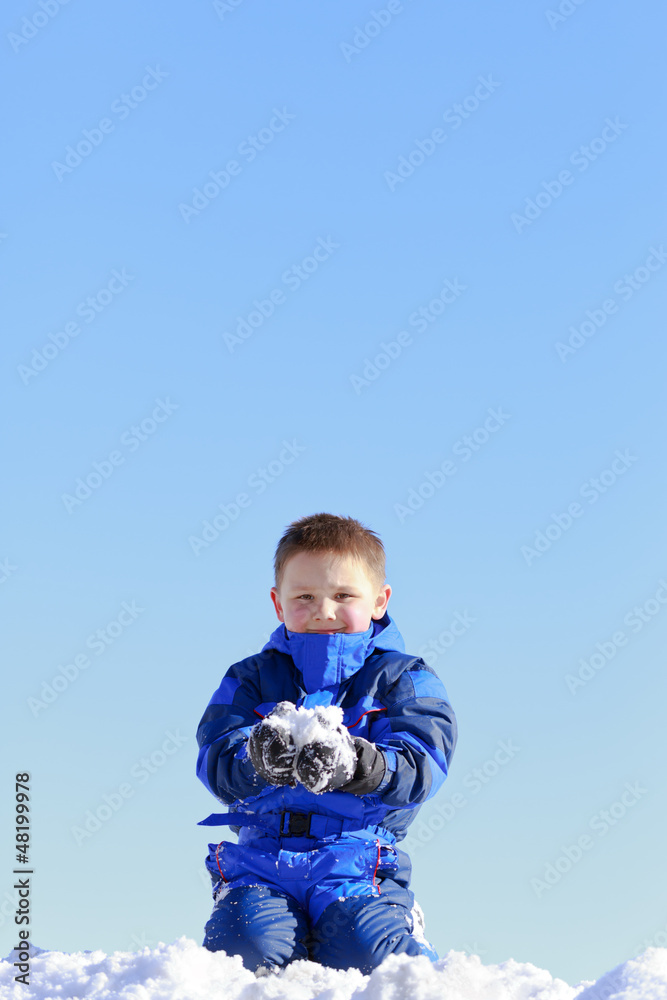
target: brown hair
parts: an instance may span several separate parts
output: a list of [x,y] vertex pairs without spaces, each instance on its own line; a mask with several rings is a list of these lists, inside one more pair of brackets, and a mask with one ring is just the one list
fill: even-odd
[[385,582],[385,553],[382,541],[374,531],[353,518],[324,513],[303,516],[289,524],[277,546],[274,559],[275,587],[280,590],[285,563],[298,552],[330,552],[340,555],[350,555],[363,563],[370,579],[380,588]]

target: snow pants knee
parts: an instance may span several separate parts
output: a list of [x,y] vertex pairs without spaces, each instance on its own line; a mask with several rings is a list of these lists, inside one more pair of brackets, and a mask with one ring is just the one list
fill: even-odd
[[438,956],[423,938],[414,937],[414,896],[409,888],[410,864],[406,854],[377,839],[364,841],[353,837],[342,837],[331,843],[318,842],[309,850],[287,851],[276,838],[262,838],[250,845],[230,844],[211,845],[207,866],[213,877],[219,873],[214,889],[215,907],[206,927],[204,945],[209,950],[241,955],[245,966],[253,971],[261,967],[282,967],[297,959],[308,959],[336,969],[358,968],[367,975],[390,954],[426,955],[434,961]]
[[211,951],[224,950],[227,955],[240,955],[246,968],[254,972],[261,967],[282,967],[297,959],[309,959],[306,941],[309,928],[306,915],[292,898],[269,886],[243,885],[227,890],[218,901],[205,929],[204,947]]

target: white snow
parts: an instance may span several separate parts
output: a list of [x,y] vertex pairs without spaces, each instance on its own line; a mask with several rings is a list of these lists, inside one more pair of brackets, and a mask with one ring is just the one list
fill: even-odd
[[[291,736],[296,748],[295,761],[300,750],[307,745],[313,743],[322,744],[332,749],[334,753],[328,766],[323,768],[319,783],[310,790],[317,793],[326,788],[330,775],[340,767],[351,779],[356,768],[357,759],[355,749],[348,732],[343,723],[343,710],[338,706],[317,706],[313,708],[298,707],[287,701],[278,703],[275,711],[265,719],[265,723],[278,731],[285,737]],[[295,771],[294,778],[298,777]]]
[[667,948],[648,948],[642,955],[619,966],[593,983],[581,983],[573,987],[531,964],[509,960],[496,965],[483,965],[478,956],[452,951],[434,964],[424,957],[391,956],[368,977],[355,970],[335,971],[307,961],[294,962],[284,970],[258,977],[242,967],[241,957],[209,952],[195,942],[183,937],[171,944],[135,952],[118,952],[108,955],[101,951],[71,953],[40,951],[31,958],[30,986],[14,982],[12,959],[0,962],[0,1000],[209,1000],[217,996],[230,1000],[423,1000],[575,1000],[667,1000]]
[[430,949],[432,946],[425,936],[425,919],[423,911],[419,903],[415,900],[412,908],[413,928],[411,936],[415,938],[419,943],[427,945]]
[[[343,742],[345,734],[340,731],[343,726],[343,712],[340,706],[317,706],[313,708],[297,707],[292,703],[285,701],[276,706],[277,711],[267,717],[266,722],[284,733],[291,736],[298,750],[307,744],[313,742],[324,742],[328,745]],[[337,735],[332,738],[332,733]]]

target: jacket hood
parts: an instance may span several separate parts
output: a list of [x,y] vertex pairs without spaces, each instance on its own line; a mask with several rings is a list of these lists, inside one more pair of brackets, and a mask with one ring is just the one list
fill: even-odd
[[390,615],[386,612],[381,620],[372,620],[370,626],[365,632],[318,635],[310,633],[299,633],[288,630],[283,622],[274,632],[261,651],[275,649],[290,656],[302,675],[305,690],[311,694],[324,687],[331,687],[350,677],[360,669],[369,655],[375,650],[406,652],[403,639]]

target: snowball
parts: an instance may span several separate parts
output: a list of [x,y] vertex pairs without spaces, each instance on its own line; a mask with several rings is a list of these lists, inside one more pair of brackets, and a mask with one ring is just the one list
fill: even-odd
[[297,781],[296,762],[300,750],[310,744],[318,744],[332,750],[331,756],[323,766],[317,784],[309,789],[317,794],[325,789],[331,777],[341,769],[351,779],[355,771],[357,762],[355,747],[343,722],[343,710],[338,706],[317,706],[313,708],[297,707],[289,702],[279,702],[273,713],[266,717],[264,723],[278,732],[286,739],[291,738],[296,748],[293,769],[294,777]]

